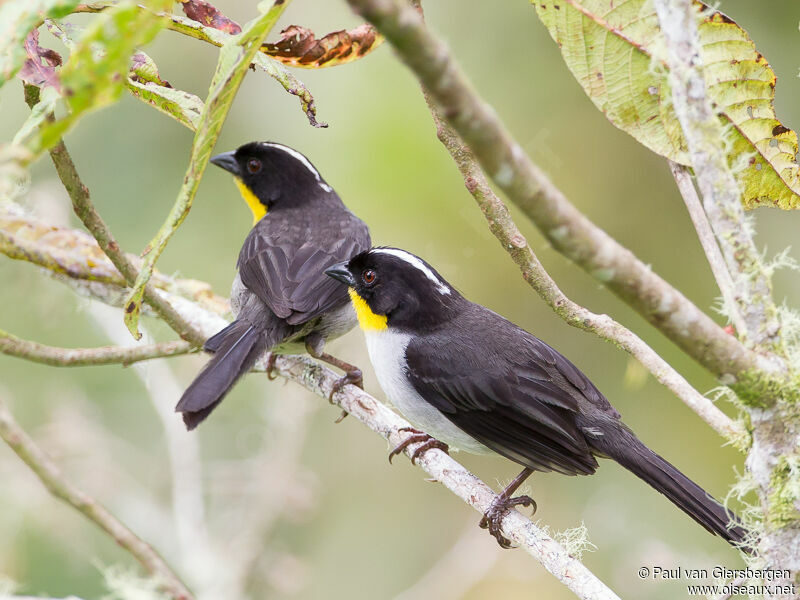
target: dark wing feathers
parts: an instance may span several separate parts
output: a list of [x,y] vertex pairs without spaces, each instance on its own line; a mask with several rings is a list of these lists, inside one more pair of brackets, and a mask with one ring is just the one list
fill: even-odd
[[412,339],[407,348],[408,376],[416,391],[461,429],[494,451],[531,468],[568,474],[590,474],[598,465],[576,420],[581,402],[588,402],[607,413],[616,412],[585,376],[565,358],[549,346],[483,307],[473,306],[440,330]]
[[[338,239],[320,239],[308,240],[298,245],[296,241],[283,238],[275,239],[254,229],[242,248],[238,262],[239,274],[243,284],[268,306],[279,317],[284,319],[291,325],[302,324],[339,305],[343,305],[348,301],[346,288],[323,273],[327,268],[369,248],[370,242],[366,226],[353,216],[348,226]],[[337,233],[334,227],[326,237],[332,237]]]

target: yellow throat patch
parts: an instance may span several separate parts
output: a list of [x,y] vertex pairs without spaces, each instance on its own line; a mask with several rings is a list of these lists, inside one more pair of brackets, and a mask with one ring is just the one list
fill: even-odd
[[349,288],[348,291],[357,316],[360,328],[364,331],[378,331],[387,329],[387,315],[379,315],[373,312],[367,303],[353,288]]
[[267,214],[267,208],[250,189],[239,177],[234,177],[234,181],[242,197],[250,209],[253,215],[253,224],[257,223],[262,218]]

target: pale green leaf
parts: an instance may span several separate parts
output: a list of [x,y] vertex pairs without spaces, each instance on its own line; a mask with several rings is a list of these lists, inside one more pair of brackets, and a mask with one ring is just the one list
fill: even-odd
[[184,220],[190,209],[201,179],[235,96],[246,73],[265,38],[289,3],[285,1],[276,1],[267,11],[244,26],[240,34],[229,37],[220,50],[219,58],[202,114],[198,123],[192,148],[189,165],[176,201],[165,222],[145,249],[143,263],[134,286],[125,303],[125,324],[134,337],[139,338],[138,323],[145,287],[153,272],[155,263],[163,251],[171,236]]
[[[687,146],[671,104],[671,92],[663,59],[663,43],[652,1],[647,0],[537,0],[532,2],[540,18],[559,47],[568,67],[591,99],[612,123],[655,152],[682,164],[688,164]],[[800,168],[797,163],[798,135],[778,122],[774,109],[775,74],[745,31],[724,15],[696,1],[705,11],[699,30],[708,94],[730,131],[728,154],[730,163],[738,168],[744,192],[744,207],[775,206],[786,209],[800,207]]]
[[26,57],[24,46],[24,41],[28,34],[41,23],[44,18],[49,17],[57,18],[71,12],[78,3],[78,0],[6,0],[0,7],[0,87],[13,77],[21,67]]

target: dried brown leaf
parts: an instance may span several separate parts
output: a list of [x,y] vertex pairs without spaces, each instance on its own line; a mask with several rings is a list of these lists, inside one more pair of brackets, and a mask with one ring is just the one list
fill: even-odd
[[308,29],[294,24],[281,31],[281,38],[278,42],[263,44],[261,51],[286,65],[307,68],[319,68],[348,63],[363,57],[381,44],[385,40],[371,25],[365,24],[348,31],[344,30],[332,32],[319,39]]
[[63,63],[60,55],[52,49],[42,48],[39,44],[39,34],[38,29],[33,29],[26,38],[24,45],[28,57],[27,57],[17,76],[26,83],[40,87],[46,87],[50,86],[60,90],[60,83],[55,69]]
[[210,3],[204,0],[187,0],[182,3],[183,10],[187,17],[209,27],[220,30],[233,35],[241,33],[242,30],[239,24],[223,15],[219,10]]

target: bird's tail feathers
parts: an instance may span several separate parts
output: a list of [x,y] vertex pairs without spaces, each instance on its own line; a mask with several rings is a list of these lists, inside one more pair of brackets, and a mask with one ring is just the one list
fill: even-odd
[[176,411],[183,413],[183,420],[188,430],[194,429],[212,412],[238,380],[250,370],[260,355],[266,350],[274,346],[284,335],[281,327],[264,330],[242,320],[236,320],[207,341],[204,348],[214,354],[183,394],[176,407]]
[[[722,537],[732,545],[741,545],[746,533],[737,516],[719,504],[716,500],[667,461],[644,445],[628,428],[618,422],[598,429],[603,435],[591,436],[592,447],[606,456],[614,460],[633,473],[664,495],[678,507],[709,531]],[[614,431],[603,431],[606,427]]]

